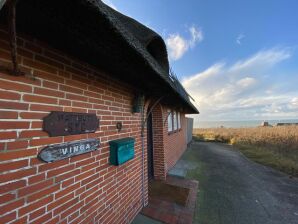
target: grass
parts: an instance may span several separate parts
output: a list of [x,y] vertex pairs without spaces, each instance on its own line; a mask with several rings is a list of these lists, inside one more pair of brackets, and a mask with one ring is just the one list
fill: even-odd
[[213,141],[227,143],[233,145],[238,149],[246,156],[254,161],[274,168],[293,176],[298,177],[298,126],[278,126],[276,127],[267,127],[245,128],[223,128],[201,129],[195,129],[194,131],[195,139],[201,141]]

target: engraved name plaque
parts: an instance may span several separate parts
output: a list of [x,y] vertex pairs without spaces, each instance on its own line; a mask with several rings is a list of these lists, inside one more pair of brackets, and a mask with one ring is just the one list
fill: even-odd
[[96,115],[96,114],[81,113],[67,112],[63,112],[56,111],[52,112],[47,116],[43,119],[43,130],[48,133],[50,137],[59,136],[63,136],[81,134],[90,133],[94,133],[97,129],[99,126],[99,121]]
[[38,158],[46,162],[51,162],[55,161],[60,160],[78,155],[86,153],[97,150],[100,144],[98,139],[88,139],[86,140],[76,141],[65,143],[49,146],[48,146],[41,150],[39,154],[38,153]]

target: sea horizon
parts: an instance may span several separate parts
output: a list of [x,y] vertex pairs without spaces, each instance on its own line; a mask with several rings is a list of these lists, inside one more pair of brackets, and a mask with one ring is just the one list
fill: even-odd
[[278,123],[298,123],[298,119],[276,119],[268,120],[270,119],[266,120],[252,120],[232,121],[205,121],[195,120],[194,123],[194,128],[217,128],[221,127],[230,128],[239,128],[254,127],[261,126],[262,122],[268,122],[270,126],[271,125],[274,126]]

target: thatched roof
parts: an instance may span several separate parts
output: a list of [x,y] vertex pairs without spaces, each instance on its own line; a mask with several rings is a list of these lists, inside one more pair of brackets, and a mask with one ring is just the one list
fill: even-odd
[[192,105],[186,92],[178,81],[170,77],[169,65],[167,53],[165,44],[162,38],[155,32],[133,19],[122,14],[106,5],[101,0],[19,0],[17,7],[17,31],[28,34],[48,43],[53,47],[101,69],[108,72],[117,78],[128,83],[132,84],[147,95],[158,97],[165,95],[162,102],[166,104],[173,105],[180,108],[184,108],[187,113],[198,113],[197,109]]

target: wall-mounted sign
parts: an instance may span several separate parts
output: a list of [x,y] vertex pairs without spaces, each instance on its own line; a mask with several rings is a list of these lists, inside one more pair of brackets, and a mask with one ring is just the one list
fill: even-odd
[[58,136],[63,136],[79,134],[91,133],[95,132],[99,125],[99,121],[96,115],[96,114],[81,113],[67,112],[61,112],[55,111],[53,112],[52,112],[47,116],[43,119],[43,130],[47,132],[51,137]]
[[86,153],[93,151],[95,151],[99,146],[100,145],[99,140],[95,139],[88,139],[86,140],[76,141],[48,146],[41,150],[39,154],[38,153],[38,158],[46,162],[51,162],[55,161],[60,160],[74,156]]

